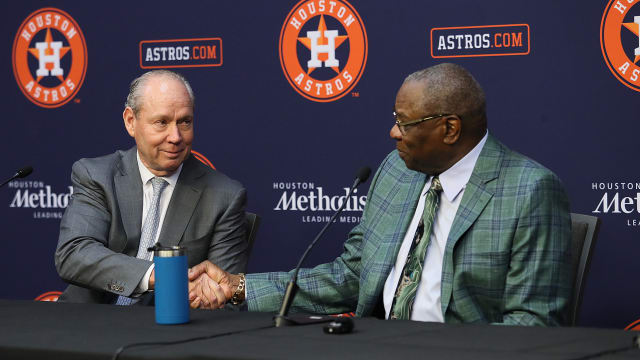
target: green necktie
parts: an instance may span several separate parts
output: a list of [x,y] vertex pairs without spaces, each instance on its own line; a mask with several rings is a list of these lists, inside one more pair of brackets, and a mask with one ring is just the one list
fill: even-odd
[[409,319],[412,311],[417,289],[420,283],[426,251],[429,243],[435,217],[438,208],[439,200],[439,194],[443,190],[439,179],[436,175],[433,179],[425,198],[425,205],[423,213],[414,237],[407,261],[402,272],[396,291],[390,315],[390,319]]

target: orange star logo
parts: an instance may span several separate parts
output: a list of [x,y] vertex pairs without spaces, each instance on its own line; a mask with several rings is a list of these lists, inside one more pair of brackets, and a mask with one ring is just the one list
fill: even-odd
[[[45,39],[45,43],[47,43],[47,48],[45,51],[45,55],[53,55],[54,52],[51,44],[53,40],[51,33],[50,28],[47,28]],[[32,55],[38,60],[40,55],[39,49],[35,48],[28,48],[28,52]],[[60,60],[67,54],[71,47],[61,47],[60,50]],[[54,65],[53,63],[47,63],[45,67],[49,70],[52,70]],[[62,83],[65,79],[59,74],[57,77]],[[43,76],[38,76],[35,81],[39,83]]]
[[[325,36],[325,32],[327,29],[323,14],[321,15],[320,20],[317,31],[322,35],[318,40],[318,45],[328,45],[328,40]],[[334,49],[337,49],[349,36],[342,35],[335,37]],[[311,39],[307,37],[299,37],[298,40],[306,47],[311,51]],[[328,59],[328,53],[321,53],[317,55],[319,60],[323,62]],[[315,67],[309,67],[307,73],[308,75],[315,70]],[[339,68],[334,66],[335,67],[331,67],[338,75],[340,72]]]
[[[623,23],[622,25],[625,27],[637,36],[640,37],[640,24],[634,23],[636,22],[632,22],[630,23]],[[634,64],[637,63],[640,58],[640,55],[636,55],[634,60]]]

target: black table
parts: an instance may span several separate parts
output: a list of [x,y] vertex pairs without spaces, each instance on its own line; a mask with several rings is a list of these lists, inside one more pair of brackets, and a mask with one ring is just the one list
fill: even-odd
[[127,349],[119,359],[332,359],[426,359],[587,359],[598,356],[609,359],[640,359],[640,349],[634,347],[634,338],[639,333],[620,330],[585,328],[545,328],[479,325],[455,325],[406,321],[385,321],[369,318],[355,319],[355,332],[345,335],[325,335],[320,324],[283,328],[254,329],[271,326],[272,314],[243,312],[194,310],[189,324],[169,326],[155,324],[153,308],[137,306],[123,307],[108,305],[77,304],[0,300],[0,359],[109,359],[119,346],[132,343],[175,340],[245,331],[240,333],[186,343],[166,346],[146,346]]

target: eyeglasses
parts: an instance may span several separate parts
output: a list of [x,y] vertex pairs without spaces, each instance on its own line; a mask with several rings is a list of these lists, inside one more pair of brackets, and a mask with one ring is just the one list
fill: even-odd
[[429,116],[422,118],[414,120],[412,120],[404,122],[400,122],[398,119],[398,115],[394,110],[393,112],[393,116],[395,120],[395,124],[397,125],[402,135],[406,135],[406,128],[409,126],[415,125],[422,122],[447,116],[451,116],[453,114],[441,114]]

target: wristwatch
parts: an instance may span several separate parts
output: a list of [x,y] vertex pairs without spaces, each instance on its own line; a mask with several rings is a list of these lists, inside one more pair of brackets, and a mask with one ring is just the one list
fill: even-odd
[[234,305],[238,305],[242,303],[244,301],[245,295],[245,274],[243,273],[239,273],[239,283],[234,294],[233,295],[231,299],[231,303]]

